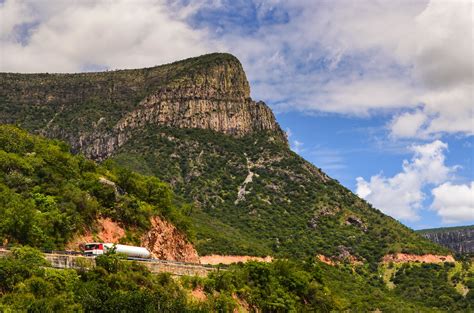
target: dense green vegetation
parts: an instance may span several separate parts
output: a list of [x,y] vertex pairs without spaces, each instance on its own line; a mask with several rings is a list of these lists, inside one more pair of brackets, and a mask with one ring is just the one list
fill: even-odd
[[[433,264],[403,264],[401,268],[397,271],[392,280],[397,287],[395,289],[396,294],[425,306],[436,307],[443,311],[458,311],[474,309],[474,290],[471,289],[465,297],[458,293],[451,282],[448,278],[449,271],[455,266],[451,263],[447,263],[443,265]],[[474,273],[471,272],[466,280],[471,286],[474,282]]]
[[150,312],[192,312],[200,311],[207,312],[206,306],[194,305],[187,300],[185,291],[168,274],[152,275],[144,268],[135,263],[123,262],[116,256],[103,256],[97,258],[97,267],[90,271],[62,270],[45,268],[46,263],[37,251],[28,248],[14,249],[12,255],[0,259],[0,312]]
[[[332,267],[316,261],[312,258],[299,258],[267,264],[254,262],[236,265],[212,274],[207,278],[185,277],[178,281],[167,275],[153,275],[140,265],[122,259],[114,254],[97,258],[97,266],[91,270],[53,270],[35,249],[24,247],[14,249],[10,255],[0,259],[0,311],[15,312],[229,312],[237,308],[267,312],[288,312],[369,311],[378,309],[388,312],[396,312],[402,306],[404,312],[469,311],[472,307],[472,271],[469,264],[452,273],[449,266],[426,265],[415,267],[403,266],[391,277],[396,287],[389,291],[373,263],[355,266],[348,264]],[[244,251],[269,253],[273,250],[284,255],[293,250],[298,257],[297,248],[304,249],[305,245],[294,236],[292,245],[285,249],[267,245],[265,229],[277,233],[279,220],[267,215],[250,223],[224,206],[219,210],[206,209],[203,204],[210,203],[204,193],[192,199],[201,206],[196,207],[179,205],[184,201],[174,197],[170,187],[153,176],[145,176],[117,166],[113,160],[99,165],[80,156],[73,156],[64,143],[31,135],[13,126],[0,126],[0,239],[11,244],[23,244],[46,249],[61,248],[77,233],[91,226],[99,216],[109,217],[138,234],[148,228],[151,215],[160,215],[170,220],[190,235],[195,231],[198,246],[211,237],[213,248],[220,252],[241,247]],[[335,238],[314,251],[328,252],[344,238],[337,235],[338,230],[347,236],[364,234],[374,236],[369,230],[342,223],[358,212],[351,201],[350,214],[338,203],[342,210],[318,220],[318,231]],[[235,155],[241,155],[253,160],[249,150],[239,151],[236,144],[209,132],[201,132],[201,141],[209,143],[207,149],[216,149],[218,140]],[[220,181],[223,191],[230,193],[236,186],[226,171],[219,171],[220,175],[227,183]],[[277,153],[281,143],[268,141],[268,137],[262,136],[250,140],[264,141],[260,145]],[[174,182],[176,191],[195,182],[186,178],[187,170],[174,177],[187,179],[187,185]],[[206,300],[195,300],[189,293],[195,289],[204,290]],[[351,252],[358,256],[367,243],[361,239]],[[184,130],[173,135],[199,137],[195,132]],[[257,206],[258,202],[250,192],[245,198],[253,206]],[[172,162],[161,162],[161,168],[165,173],[173,166]],[[213,159],[205,162],[222,162],[220,154],[211,152]],[[259,170],[259,180],[271,179],[271,175]],[[299,224],[296,215],[287,215],[288,223]],[[208,182],[217,176],[198,175],[199,179]],[[471,289],[465,297],[454,286]],[[228,157],[228,169],[232,170],[232,155],[222,154]],[[327,192],[326,199],[338,199],[336,194]],[[116,162],[125,163],[124,155],[119,155]],[[328,181],[326,185],[338,187],[337,183]],[[254,228],[260,225],[264,231],[260,233]],[[144,166],[149,166],[149,162],[136,162]],[[399,230],[399,224],[387,225]],[[381,220],[383,214],[373,211]],[[246,138],[240,146],[247,146]],[[201,162],[197,157],[189,160]],[[369,249],[366,253],[379,253]],[[316,189],[321,194],[325,188]],[[318,239],[316,229],[312,234]],[[371,249],[381,248],[374,244]],[[209,183],[207,188],[216,188]],[[306,223],[302,230],[309,228]]]
[[[112,158],[119,164],[148,175],[153,175],[171,184],[177,194],[182,195],[186,201],[194,203],[196,207],[190,215],[196,227],[196,247],[200,253],[272,255],[299,257],[311,256],[317,253],[345,257],[350,254],[360,259],[375,263],[385,254],[394,252],[421,253],[446,253],[446,250],[421,237],[395,220],[377,210],[287,148],[286,143],[276,140],[271,133],[235,138],[205,130],[149,127],[134,135],[135,139],[122,147]],[[252,182],[245,185],[245,196],[238,201],[238,192],[249,172],[253,172]]]
[[[99,165],[80,156],[71,155],[68,146],[61,142],[34,136],[12,126],[0,126],[0,213],[3,218],[0,224],[0,238],[11,243],[29,244],[38,247],[52,249],[62,248],[78,231],[86,229],[99,217],[110,217],[138,235],[148,228],[151,215],[160,215],[170,220],[189,235],[200,253],[272,255],[303,257],[319,253],[327,255],[351,254],[374,263],[385,253],[400,251],[418,253],[429,251],[444,252],[441,248],[421,238],[397,222],[372,209],[364,202],[318,170],[310,171],[304,167],[305,161],[287,149],[284,143],[272,140],[266,135],[235,139],[209,131],[156,129],[145,134],[131,146],[125,146],[114,159]],[[238,188],[248,173],[247,162],[254,164],[248,166],[256,175],[246,188],[245,198],[236,204]],[[178,194],[183,195],[182,199],[175,199],[170,187],[156,176],[171,183]],[[116,165],[116,163],[134,169],[150,176],[145,176]],[[278,193],[274,189],[287,190],[288,194]],[[256,152],[251,143],[256,143],[259,147]],[[180,203],[194,203],[194,207]]]
[[[153,275],[144,267],[134,262],[125,261],[113,253],[96,258],[97,266],[92,269],[64,270],[50,268],[38,251],[28,247],[14,248],[11,254],[0,259],[0,312],[232,312],[237,309],[255,312],[333,312],[337,311],[368,312],[379,310],[383,312],[470,312],[473,308],[472,293],[465,298],[455,292],[446,279],[450,266],[419,265],[402,267],[394,278],[397,286],[394,290],[388,290],[378,276],[369,272],[366,267],[332,266],[310,260],[299,262],[283,260],[269,264],[253,262],[235,265],[213,273],[207,278],[189,277],[173,278],[168,274]],[[192,290],[200,290],[204,298],[198,299],[191,295]]]
[[90,228],[99,217],[109,217],[137,234],[147,229],[150,225],[150,216],[160,215],[170,220],[182,229],[191,233],[190,224],[182,213],[183,208],[174,203],[173,194],[168,185],[160,181],[155,177],[147,177],[115,166],[110,162],[103,166],[99,166],[81,156],[73,156],[69,151],[69,147],[61,142],[30,135],[24,131],[12,126],[0,126],[0,242],[6,241],[10,244],[26,244],[47,249],[55,249],[62,248],[77,233]]

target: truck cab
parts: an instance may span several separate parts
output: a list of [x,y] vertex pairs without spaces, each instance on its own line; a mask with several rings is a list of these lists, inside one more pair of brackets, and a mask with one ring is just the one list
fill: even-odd
[[102,243],[88,243],[84,244],[84,255],[89,256],[95,256],[104,254],[104,244]]

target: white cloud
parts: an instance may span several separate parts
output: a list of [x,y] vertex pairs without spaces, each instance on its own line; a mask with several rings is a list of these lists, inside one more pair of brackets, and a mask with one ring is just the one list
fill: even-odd
[[403,170],[392,177],[386,177],[382,174],[372,176],[368,182],[362,177],[357,177],[357,194],[371,203],[377,208],[385,213],[398,219],[410,221],[414,221],[419,218],[418,213],[426,196],[423,192],[423,188],[428,185],[438,185],[447,181],[450,177],[450,173],[454,171],[456,167],[449,167],[445,165],[445,157],[444,152],[447,148],[447,144],[437,140],[434,142],[422,145],[417,145],[410,147],[414,154],[410,161],[405,160],[403,163]]
[[302,153],[304,151],[303,147],[304,143],[294,138],[293,134],[290,128],[286,128],[286,133],[288,140],[289,141],[291,150],[298,154]]
[[0,8],[0,12],[1,19],[0,26],[0,37],[1,41],[10,39],[15,40],[13,36],[15,34],[14,29],[16,25],[32,22],[32,13],[29,11],[27,6],[23,3],[19,1],[8,1],[2,4]]
[[[81,71],[89,67],[110,68],[129,68],[151,66],[205,53],[218,48],[207,41],[206,32],[192,29],[184,20],[183,12],[170,10],[165,1],[129,1],[125,0],[113,1],[16,1],[8,0],[0,6],[0,17],[2,21],[1,52],[0,69],[4,71],[27,72],[45,71],[50,72],[58,72]],[[16,30],[23,28],[29,28],[30,34],[26,38],[18,39],[26,34],[17,34]],[[33,23],[33,27],[24,23]]]
[[303,147],[304,143],[297,140],[293,140],[291,143],[291,147],[294,152],[299,154],[300,153],[301,153],[303,149],[302,150],[302,145]]
[[428,135],[445,132],[450,133],[463,133],[469,135],[474,135],[474,72],[473,29],[474,25],[472,20],[473,12],[472,1],[467,0],[455,1],[431,0],[425,10],[416,17],[412,36],[408,36],[404,42],[403,53],[405,59],[412,60],[414,67],[413,76],[420,79],[425,88],[417,97],[417,102],[425,104],[423,110],[418,112],[418,116],[423,115],[426,123],[419,123],[420,119],[413,119],[413,115],[405,114],[396,118],[392,124],[392,135],[406,137],[408,133],[400,133],[396,127],[400,124],[407,125],[411,123],[412,128],[418,128],[412,132],[412,137],[424,137]]
[[442,133],[474,134],[473,65],[473,45],[472,0],[422,0],[418,1],[299,1],[283,2],[273,1],[266,5],[257,5],[260,15],[280,7],[290,13],[288,24],[265,24],[249,35],[224,34],[221,39],[235,53],[242,59],[253,82],[253,95],[271,102],[277,110],[284,111],[298,110],[331,112],[361,116],[373,114],[389,113],[397,115],[390,124],[393,137],[408,137],[427,138]]
[[419,110],[415,112],[407,112],[402,114],[398,116],[393,119],[390,126],[391,130],[393,136],[398,137],[418,137],[420,129],[424,124],[427,120],[427,116],[421,111]]
[[441,185],[433,189],[432,192],[434,199],[431,207],[436,211],[438,215],[442,217],[443,222],[448,223],[466,223],[474,221],[474,181],[469,185],[454,185],[448,182]]
[[[0,70],[27,72],[44,71],[53,72],[78,71],[101,68],[127,68],[151,66],[213,51],[228,51],[235,54],[242,60],[252,84],[253,97],[271,102],[276,110],[320,111],[361,116],[377,114],[396,114],[390,125],[393,137],[416,137],[427,138],[440,133],[458,133],[470,135],[474,134],[473,75],[473,8],[471,0],[333,1],[310,1],[304,0],[255,2],[256,14],[255,29],[249,32],[240,31],[250,23],[235,22],[235,14],[226,20],[224,16],[210,16],[218,21],[197,29],[189,22],[197,13],[228,6],[228,12],[235,12],[235,6],[243,7],[239,1],[226,2],[210,0],[193,1],[186,5],[179,1],[173,2],[162,0],[118,1],[50,1],[6,0],[0,7]],[[264,19],[271,13],[284,22],[268,23]]]

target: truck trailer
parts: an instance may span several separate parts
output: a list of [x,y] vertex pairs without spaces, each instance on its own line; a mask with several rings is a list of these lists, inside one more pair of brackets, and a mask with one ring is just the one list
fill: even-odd
[[115,249],[115,252],[127,255],[128,257],[137,258],[147,258],[145,259],[151,258],[151,253],[147,249],[143,247],[124,245],[120,244],[106,243],[95,242],[93,243],[85,243],[83,247],[84,247],[84,255],[93,256],[101,255]]

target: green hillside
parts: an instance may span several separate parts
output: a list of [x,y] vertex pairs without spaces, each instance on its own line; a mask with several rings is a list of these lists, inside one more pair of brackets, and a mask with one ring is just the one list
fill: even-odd
[[[112,158],[119,164],[149,175],[154,175],[172,184],[177,194],[183,195],[186,200],[195,204],[195,208],[190,216],[196,225],[198,251],[203,254],[219,253],[224,254],[248,254],[304,257],[319,254],[340,256],[344,258],[348,253],[362,260],[377,262],[383,254],[398,252],[419,254],[428,253],[446,253],[446,250],[421,237],[395,220],[377,210],[290,150],[285,143],[274,140],[271,133],[235,138],[205,130],[158,128],[149,127],[136,134],[134,139],[119,149]],[[245,184],[245,195],[238,201],[238,192],[249,172],[253,172],[252,182]]]
[[[384,312],[472,312],[473,295],[472,291],[464,297],[457,293],[447,278],[451,266],[428,265],[403,267],[395,277],[397,288],[388,290],[377,275],[367,273],[363,268],[353,269],[349,267],[332,267],[322,263],[312,261],[301,263],[290,261],[277,261],[270,264],[252,262],[233,266],[224,271],[216,272],[206,278],[189,277],[173,278],[165,273],[154,275],[141,265],[121,259],[115,255],[97,257],[97,267],[87,270],[51,269],[38,251],[27,247],[15,248],[9,256],[0,258],[0,312],[7,312],[206,312]],[[201,295],[199,299],[191,295],[197,289]]]
[[[99,216],[112,218],[129,231],[127,240],[133,242],[134,238],[149,227],[149,217],[159,215],[170,220],[191,236],[196,231],[196,244],[201,245],[202,236],[210,236],[217,216],[206,213],[203,209],[180,205],[184,200],[174,198],[169,186],[153,176],[144,176],[122,168],[109,161],[101,165],[77,155],[72,155],[66,143],[32,135],[13,126],[0,125],[0,240],[15,246],[10,255],[0,258],[0,312],[232,312],[236,310],[270,312],[331,312],[335,311],[366,312],[380,310],[384,312],[469,312],[473,309],[474,267],[468,262],[441,265],[425,264],[388,265],[374,268],[368,264],[344,264],[329,266],[311,257],[276,261],[269,264],[253,262],[235,265],[204,278],[186,277],[172,279],[168,274],[153,275],[143,267],[113,254],[97,257],[97,267],[90,269],[68,270],[52,269],[39,252],[27,246],[50,249],[61,248],[75,234],[92,227]],[[228,228],[240,236],[229,241],[236,245],[251,244],[252,233],[243,235],[239,225],[229,223]],[[383,278],[388,270],[391,274],[389,279],[394,287],[389,288]],[[197,300],[191,293],[199,289],[205,299]],[[183,130],[184,135],[189,132],[196,139],[195,131]],[[257,238],[264,246],[266,237],[262,236]],[[209,137],[205,137],[207,143],[213,144]],[[269,139],[265,136],[251,140]]]
[[0,241],[11,245],[20,244],[46,249],[62,249],[76,235],[88,230],[93,232],[96,220],[100,217],[110,217],[128,230],[129,241],[133,242],[142,232],[150,227],[150,218],[155,215],[159,215],[170,220],[184,231],[190,231],[189,221],[182,213],[182,208],[173,203],[173,194],[168,185],[153,177],[146,177],[111,165],[101,166],[81,156],[74,156],[69,151],[69,146],[62,142],[31,135],[24,131],[12,126],[0,125]]
[[169,183],[181,201],[191,204],[192,208],[186,212],[192,222],[196,236],[194,241],[199,253],[270,255],[301,258],[322,254],[341,259],[366,261],[376,264],[385,253],[403,252],[419,254],[429,253],[444,254],[447,250],[423,238],[398,222],[377,210],[290,150],[285,137],[269,108],[264,103],[251,101],[249,86],[240,62],[233,56],[226,54],[212,54],[151,68],[97,73],[67,74],[0,74],[0,122],[20,125],[30,131],[66,141],[72,146],[73,152],[81,152],[88,157],[97,160],[113,160],[122,166]]

